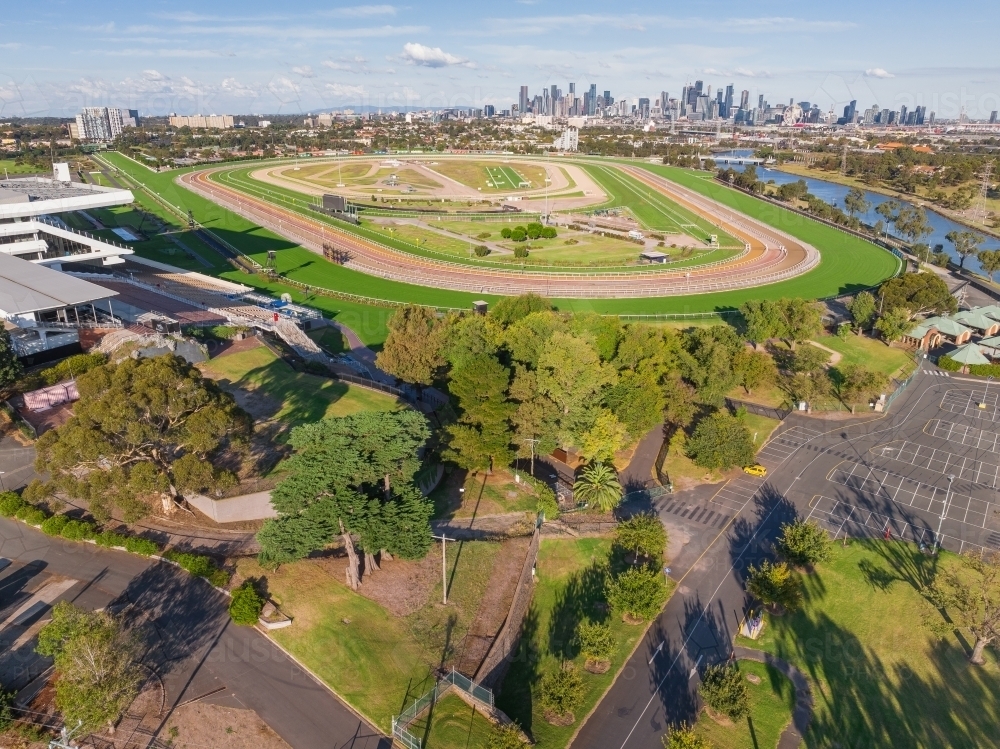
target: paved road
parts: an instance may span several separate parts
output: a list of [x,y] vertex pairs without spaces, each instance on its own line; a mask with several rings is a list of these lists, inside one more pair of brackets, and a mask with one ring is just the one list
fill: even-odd
[[[946,495],[949,507],[940,538],[943,546],[953,551],[1000,548],[1000,506],[997,499],[1000,434],[1000,386],[986,394],[982,382],[963,381],[932,368],[920,374],[887,414],[836,422],[792,414],[758,457],[770,469],[766,481],[743,476],[720,487],[705,487],[659,499],[655,507],[671,533],[672,547],[684,544],[671,560],[671,576],[680,582],[677,590],[618,679],[573,743],[574,749],[661,749],[661,737],[669,725],[696,718],[698,673],[709,664],[729,657],[739,620],[752,603],[743,587],[746,567],[770,556],[781,524],[796,517],[817,519],[833,533],[881,537],[888,531],[894,537],[932,545]],[[954,473],[953,492],[947,495],[948,475]]]
[[94,546],[50,538],[19,523],[0,518],[0,557],[14,561],[0,576],[0,609],[7,610],[24,600],[31,590],[61,577],[80,581],[60,597],[88,607],[124,606],[124,615],[142,631],[147,648],[146,662],[162,676],[166,688],[168,708],[203,697],[212,702],[252,709],[295,749],[388,749],[390,742],[352,712],[330,692],[292,662],[272,642],[254,629],[233,626],[228,620],[227,599],[202,580],[195,579],[169,565]]

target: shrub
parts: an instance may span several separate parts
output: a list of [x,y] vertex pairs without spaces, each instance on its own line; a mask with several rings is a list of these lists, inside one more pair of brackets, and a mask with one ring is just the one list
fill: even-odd
[[783,524],[781,528],[781,535],[778,540],[778,548],[785,557],[794,564],[802,566],[813,564],[827,560],[830,556],[832,543],[826,530],[822,529],[815,521],[804,522],[800,521],[788,524]]
[[106,530],[97,534],[94,539],[98,545],[105,547],[124,547],[127,539],[124,535],[112,531]]
[[[48,368],[43,369],[37,373],[38,384],[42,386],[50,386],[71,378],[79,376],[107,362],[107,357],[99,352],[90,354],[80,354],[69,357]],[[34,385],[34,382],[29,382],[28,385]]]
[[527,247],[523,246],[519,246],[514,248],[514,258],[521,259],[529,257],[529,251]]
[[63,529],[70,520],[66,515],[58,514],[44,520],[41,524],[41,529],[44,534],[51,536],[60,536]]
[[696,733],[695,730],[686,724],[683,724],[676,728],[672,728],[663,738],[663,743],[664,749],[713,749],[713,744],[708,740]]
[[40,526],[48,516],[44,510],[26,504],[18,510],[15,516],[29,525]]
[[937,366],[944,371],[959,371],[963,365],[947,356],[940,356],[937,361]]
[[474,247],[474,254],[478,257],[483,257],[487,256],[490,252],[489,248],[485,245],[478,245]]
[[538,498],[536,504],[536,511],[544,513],[546,520],[553,520],[559,517],[560,513],[560,509],[554,493],[547,487],[542,487],[538,492]]
[[169,549],[162,556],[166,559],[175,563],[192,574],[202,577],[207,577],[215,570],[215,566],[210,558],[204,555],[180,551],[176,549]]
[[137,536],[129,536],[125,538],[124,546],[127,551],[145,556],[149,556],[157,553],[160,549],[159,545],[152,540]]
[[584,686],[582,678],[572,665],[567,664],[558,671],[545,674],[542,678],[539,687],[539,702],[544,709],[561,716],[571,712],[582,703],[584,695]]
[[510,239],[512,235],[512,229],[509,227],[504,227],[501,231],[501,237],[505,239]]
[[307,373],[320,376],[329,376],[330,373],[328,367],[324,364],[318,361],[311,360],[306,362],[304,369]]
[[702,678],[702,682],[699,688],[699,694],[708,706],[718,713],[724,714],[732,720],[737,720],[747,716],[750,711],[750,695],[745,679],[738,669],[725,664],[718,664],[707,668]]
[[482,232],[475,237],[478,239],[483,240],[487,239],[491,237],[491,233],[489,232]]
[[970,374],[978,376],[1000,378],[1000,364],[982,364],[980,365],[970,365],[969,370]]
[[248,580],[231,592],[232,596],[229,611],[232,620],[235,624],[243,626],[252,626],[257,624],[264,605],[264,601],[257,592],[253,580]]
[[14,492],[8,491],[0,493],[0,514],[4,517],[13,517],[27,504],[19,495]]
[[541,237],[544,229],[543,225],[539,222],[531,222],[525,228],[525,233],[529,239],[537,239]]
[[547,226],[541,230],[540,237],[544,239],[552,239],[557,237],[557,231],[555,227]]
[[577,637],[581,652],[588,660],[597,661],[609,661],[617,650],[617,644],[609,624],[603,623],[595,623],[588,621],[581,621],[577,629]]
[[510,239],[516,242],[521,242],[526,241],[527,237],[525,230],[521,227],[517,227],[512,231]]
[[606,581],[605,591],[608,602],[615,611],[635,619],[650,619],[658,613],[667,597],[666,586],[661,572],[647,567],[632,567],[619,575]]
[[92,539],[96,536],[95,526],[90,522],[78,520],[70,520],[62,527],[60,535],[64,538],[71,540],[87,540]]
[[526,749],[529,745],[525,740],[521,731],[517,724],[512,724],[504,725],[496,724],[493,727],[487,741],[486,749]]
[[657,516],[651,513],[638,514],[619,524],[615,532],[615,544],[634,553],[636,562],[640,555],[652,559],[662,559],[666,547],[667,537],[663,524]]
[[746,589],[764,604],[772,608],[780,606],[790,610],[796,610],[801,603],[802,595],[799,583],[785,562],[774,564],[766,560],[759,567],[749,566]]

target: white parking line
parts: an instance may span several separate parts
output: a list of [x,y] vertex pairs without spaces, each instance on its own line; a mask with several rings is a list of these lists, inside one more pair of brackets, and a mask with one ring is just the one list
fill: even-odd
[[907,441],[872,448],[870,452],[878,456],[921,467],[942,474],[951,474],[974,483],[996,488],[1000,482],[1000,466],[961,456],[939,449]]
[[976,449],[1000,454],[1000,433],[980,429],[973,427],[936,419],[932,419],[925,427],[923,431],[930,436]]

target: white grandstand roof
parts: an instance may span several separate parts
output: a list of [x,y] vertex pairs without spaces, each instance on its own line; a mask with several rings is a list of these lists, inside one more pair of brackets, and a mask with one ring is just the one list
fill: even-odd
[[27,314],[82,304],[117,296],[117,292],[38,264],[0,253],[0,312],[7,315]]
[[71,211],[131,204],[134,199],[132,191],[89,184],[60,182],[52,179],[36,177],[0,179],[0,220],[56,214]]

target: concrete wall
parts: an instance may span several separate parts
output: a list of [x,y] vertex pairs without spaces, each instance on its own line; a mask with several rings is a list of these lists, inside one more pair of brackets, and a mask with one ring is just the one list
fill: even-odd
[[226,523],[274,518],[278,516],[270,502],[270,490],[226,499],[215,499],[201,495],[195,495],[187,497],[187,501],[201,512],[216,522]]

